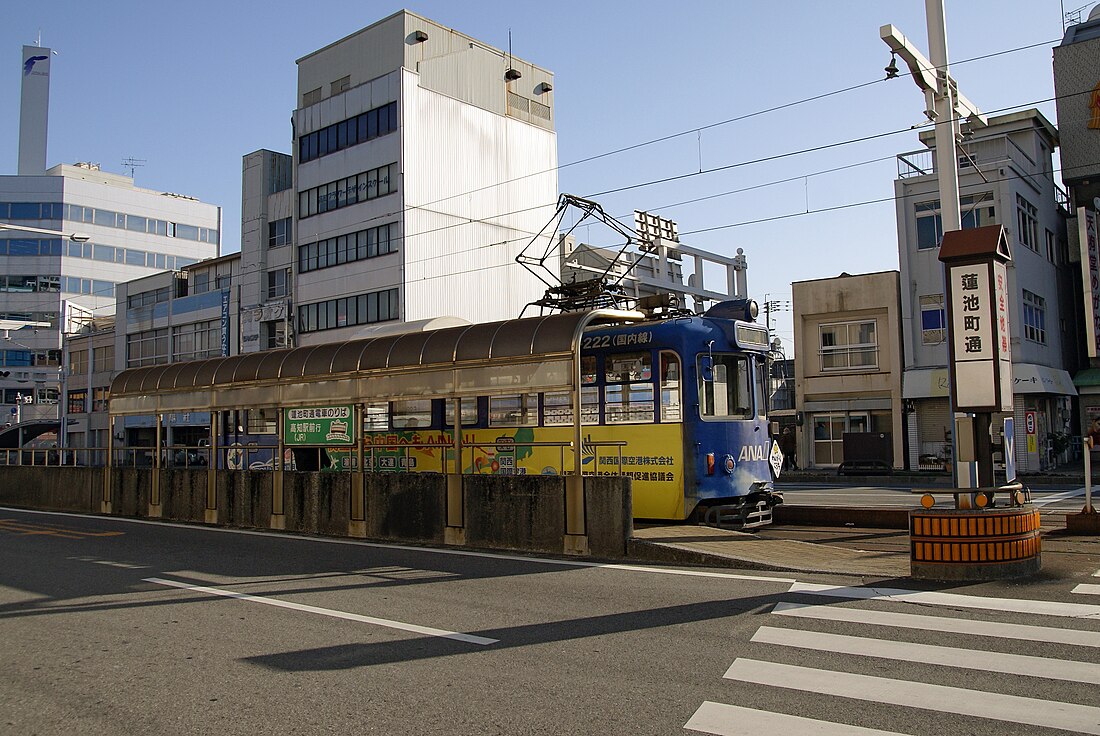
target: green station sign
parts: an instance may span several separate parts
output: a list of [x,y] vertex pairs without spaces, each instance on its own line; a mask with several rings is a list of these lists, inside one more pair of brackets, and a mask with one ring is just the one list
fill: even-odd
[[331,406],[292,408],[283,410],[283,441],[286,446],[351,446],[355,444],[354,421],[355,414],[353,405],[337,405]]

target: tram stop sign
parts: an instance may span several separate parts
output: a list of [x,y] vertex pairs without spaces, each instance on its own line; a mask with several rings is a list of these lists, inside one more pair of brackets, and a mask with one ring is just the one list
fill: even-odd
[[952,401],[955,411],[982,413],[1008,412],[1012,410],[1013,390],[1009,317],[1011,310],[1006,264],[1012,259],[1003,226],[994,225],[945,233],[938,258],[944,263],[947,297]]

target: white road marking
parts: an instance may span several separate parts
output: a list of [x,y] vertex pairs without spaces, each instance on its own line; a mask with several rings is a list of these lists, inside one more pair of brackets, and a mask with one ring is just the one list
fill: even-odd
[[204,593],[211,595],[226,597],[283,608],[385,627],[415,633],[461,641],[474,644],[485,645],[497,643],[499,640],[468,634],[443,630],[412,624],[290,602],[233,591],[225,589],[194,585],[182,582],[153,577],[144,579],[146,582]]
[[1057,493],[1046,494],[1037,498],[1033,490],[1031,505],[1037,507],[1041,507],[1064,500],[1083,495],[1085,491],[1084,487],[1073,490]]
[[892,705],[896,705],[1064,730],[1077,733],[1100,734],[1100,708],[1088,706],[944,686],[738,658],[723,676],[727,679]]
[[810,631],[763,626],[752,636],[752,642],[807,649],[818,651],[968,669],[1095,684],[1100,684],[1100,665],[1089,663],[999,652],[991,652],[917,643],[868,638]]
[[1092,595],[1100,595],[1100,585],[1094,584],[1080,584],[1072,589],[1072,593]]
[[748,708],[705,701],[683,728],[719,736],[759,736],[763,734],[780,733],[813,736],[904,736],[898,733],[810,719],[798,716],[756,710]]
[[149,566],[130,563],[117,562],[86,556],[79,557],[70,557],[67,559],[85,562],[124,569],[144,569]]
[[950,593],[884,588],[838,586],[795,582],[788,591],[794,593],[851,599],[884,600],[925,605],[979,609],[1074,618],[1100,618],[1100,606],[1095,605],[1021,599],[986,597]]
[[612,564],[579,560],[536,557],[498,553],[479,552],[452,548],[437,548],[369,542],[359,540],[305,536],[299,536],[285,532],[270,532],[205,526],[119,517],[95,517],[91,515],[65,512],[53,512],[4,507],[0,507],[0,511],[79,518],[106,518],[113,522],[128,524],[142,524],[198,532],[222,533],[264,537],[287,541],[343,545],[427,554],[488,559],[563,567],[608,569],[653,574],[779,583],[787,585],[797,583],[796,578],[760,575],[751,575],[621,564]]
[[855,609],[832,605],[818,605],[780,602],[771,612],[776,615],[864,624],[869,625],[963,634],[1029,641],[1034,641],[1100,648],[1100,632],[1019,624],[949,618],[936,616]]

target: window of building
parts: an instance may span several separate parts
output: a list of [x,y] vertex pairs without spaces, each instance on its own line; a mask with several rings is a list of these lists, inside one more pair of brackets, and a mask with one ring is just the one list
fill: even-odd
[[180,326],[172,328],[173,349],[172,353],[173,361],[184,361],[221,356],[221,320],[209,320]]
[[943,294],[919,296],[922,336],[922,345],[937,345],[943,343],[946,339],[946,318],[944,296]]
[[69,414],[85,413],[87,410],[86,404],[87,396],[87,390],[79,390],[75,391],[68,391],[67,396],[66,409]]
[[171,292],[170,287],[161,287],[161,288],[130,295],[127,298],[127,306],[131,309],[168,301],[171,297]]
[[168,363],[170,354],[169,336],[167,328],[148,330],[127,335],[127,367],[139,367],[147,365],[162,364]]
[[299,272],[304,273],[332,266],[393,253],[397,251],[397,222],[384,225],[357,232],[299,246]]
[[299,193],[299,218],[304,219],[308,217],[377,198],[395,192],[397,188],[397,164],[394,163],[303,191]]
[[292,218],[283,218],[268,223],[268,247],[273,248],[283,246],[289,244],[292,239]]
[[289,269],[279,269],[267,272],[267,299],[274,299],[286,297],[290,295],[290,288],[291,278]]
[[1042,344],[1046,344],[1045,319],[1045,299],[1025,289],[1023,295],[1024,338]]
[[1038,213],[1037,208],[1021,195],[1016,193],[1018,228],[1018,239],[1021,244],[1037,253],[1040,247],[1038,231]]
[[304,163],[329,154],[388,134],[396,130],[398,126],[397,103],[392,102],[385,105],[299,137],[298,142],[298,151],[299,163]]
[[876,320],[827,324],[820,325],[820,350],[822,370],[843,370],[873,368],[877,366],[878,350]]
[[190,282],[190,290],[192,294],[199,294],[204,293],[210,290],[210,276],[209,272],[204,271],[200,272],[192,272]]
[[104,346],[92,349],[93,361],[93,372],[106,372],[114,370],[114,358],[115,350],[114,345],[106,345]]
[[88,373],[88,349],[83,350],[78,350],[70,351],[69,356],[68,375],[83,375]]
[[299,332],[311,332],[363,324],[399,319],[398,289],[394,288],[360,295],[309,304],[300,305],[298,310]]
[[308,91],[303,94],[303,100],[302,107],[308,107],[314,105],[321,101],[322,88],[319,87],[315,89]]
[[1051,263],[1056,263],[1055,237],[1053,232],[1048,229],[1045,230],[1045,234],[1047,257]]
[[350,88],[350,76],[345,76],[330,83],[330,96],[339,94]]
[[[937,199],[915,204],[915,210],[917,233],[917,248],[923,250],[938,247],[943,235],[943,229],[940,211],[940,201]],[[960,212],[962,228],[967,229],[989,225],[996,223],[992,192],[987,192],[982,194],[960,197]]]
[[110,394],[109,387],[95,387],[93,390],[93,395],[92,412],[103,412],[108,410],[108,405]]

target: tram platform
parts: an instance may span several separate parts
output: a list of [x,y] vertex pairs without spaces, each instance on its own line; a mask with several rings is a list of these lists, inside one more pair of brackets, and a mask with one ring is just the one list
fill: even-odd
[[[647,525],[637,524],[627,554],[636,561],[709,566],[753,570],[838,574],[881,579],[909,577],[910,572],[909,538],[907,529],[865,528],[780,525],[743,532],[687,524],[671,525]],[[1067,574],[1081,570],[1095,571],[1100,558],[1100,536],[1069,536],[1063,528],[1043,526],[1042,537],[1044,574]]]

